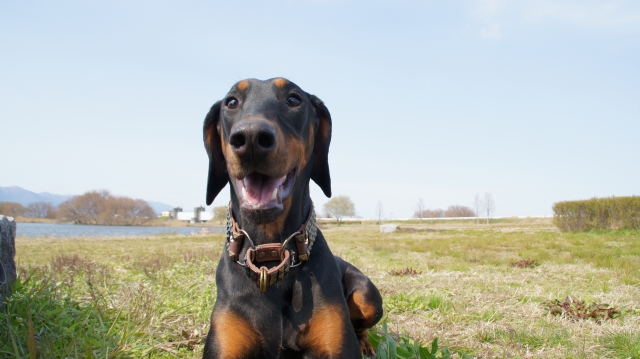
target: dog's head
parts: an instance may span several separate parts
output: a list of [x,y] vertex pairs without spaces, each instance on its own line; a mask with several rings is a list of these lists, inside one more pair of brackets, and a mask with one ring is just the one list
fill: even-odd
[[305,193],[309,179],[314,180],[328,197],[332,196],[328,160],[328,153],[331,136],[331,118],[328,110],[320,99],[307,93],[293,83],[283,78],[276,78],[264,81],[250,79],[237,82],[222,100],[215,103],[205,118],[203,130],[205,147],[209,157],[209,167],[206,202],[209,206],[228,181],[232,186],[232,198],[237,200],[241,209],[262,223],[273,222],[283,214],[285,206],[290,205],[291,197],[296,194]]

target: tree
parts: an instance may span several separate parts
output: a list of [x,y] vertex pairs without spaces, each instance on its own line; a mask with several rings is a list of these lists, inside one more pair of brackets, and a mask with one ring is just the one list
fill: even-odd
[[420,224],[422,222],[424,207],[424,202],[422,198],[419,198],[416,205],[416,210],[417,216],[420,220]]
[[479,225],[479,217],[482,210],[482,204],[483,202],[479,194],[476,194],[474,200],[474,205],[476,212],[477,225],[478,223]]
[[375,213],[378,218],[378,224],[382,223],[381,222],[381,218],[383,215],[383,207],[381,201],[378,201],[376,205],[376,208]]
[[217,220],[219,224],[222,224],[224,220],[225,221],[226,221],[228,208],[227,206],[218,206],[213,208],[214,218],[214,220]]
[[0,202],[0,214],[10,217],[24,216],[27,211],[27,208],[20,204],[21,203],[11,202]]
[[107,191],[96,191],[94,190],[79,196],[76,196],[60,204],[59,208],[60,216],[64,219],[71,220],[78,224],[101,224],[100,215],[106,211],[106,205],[107,199],[112,195]]
[[121,225],[139,225],[156,217],[156,213],[145,200],[113,196],[107,191],[91,191],[82,195],[74,197],[60,204],[59,217],[72,221],[78,224]]
[[39,218],[48,218],[53,219],[56,215],[56,210],[54,206],[50,203],[46,202],[32,202],[27,207],[26,215],[30,217]]
[[476,213],[470,208],[465,206],[459,205],[450,205],[444,213],[445,218],[446,217],[475,217]]
[[134,199],[127,197],[113,197],[113,196],[107,199],[106,210],[100,216],[101,224],[114,225],[123,225],[128,226],[135,225],[139,225],[151,219],[156,217],[155,211],[150,207],[146,201],[139,199]]
[[489,223],[489,219],[491,215],[491,214],[495,209],[495,205],[492,194],[489,192],[485,192],[483,205],[486,214],[487,220],[487,224]]
[[440,218],[444,217],[444,210],[440,209],[424,209],[421,214],[416,211],[414,214],[414,218],[419,218],[417,217],[426,218]]
[[423,211],[423,218],[440,218],[444,217],[444,210],[440,209],[428,209]]
[[324,210],[328,217],[332,217],[336,218],[338,224],[340,226],[342,218],[349,216],[355,216],[355,205],[348,196],[338,196],[329,200],[324,206]]

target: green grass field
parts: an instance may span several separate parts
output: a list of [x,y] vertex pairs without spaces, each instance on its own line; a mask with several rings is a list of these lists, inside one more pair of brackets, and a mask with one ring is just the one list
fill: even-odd
[[[374,223],[342,225],[323,224],[321,228],[333,252],[353,263],[372,279],[383,294],[388,335],[380,337],[382,326],[378,325],[372,338],[381,343],[380,358],[392,346],[397,346],[398,357],[411,357],[407,348],[417,343],[430,347],[436,337],[440,348],[448,347],[453,357],[510,358],[640,358],[640,232],[622,231],[579,233],[561,233],[554,228],[549,219],[511,219],[497,223],[476,225],[470,221],[423,223],[400,223],[401,232],[381,235]],[[188,237],[166,235],[142,238],[16,238],[20,279],[10,300],[0,312],[0,358],[29,358],[32,352],[39,358],[149,358],[200,358],[216,291],[213,277],[224,239],[222,235]],[[568,297],[598,305],[554,315],[552,300],[564,301]],[[437,357],[447,357],[446,351],[438,351]],[[614,316],[605,320],[604,311]]]

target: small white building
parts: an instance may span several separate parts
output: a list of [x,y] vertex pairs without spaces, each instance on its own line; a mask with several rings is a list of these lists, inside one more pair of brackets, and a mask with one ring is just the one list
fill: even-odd
[[193,212],[183,212],[181,207],[174,208],[172,215],[175,219],[184,221],[188,221],[194,223],[206,222],[214,218],[213,212],[206,212],[204,207],[200,207],[196,207]]

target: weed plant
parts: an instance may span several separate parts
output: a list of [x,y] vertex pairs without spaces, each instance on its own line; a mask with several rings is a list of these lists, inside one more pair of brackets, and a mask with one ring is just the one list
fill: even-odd
[[[392,333],[388,329],[387,324],[384,320],[381,325],[381,332],[373,331],[369,332],[368,338],[376,350],[376,359],[393,359],[397,358],[404,359],[448,359],[452,358],[452,352],[446,347],[439,347],[437,338],[433,339],[430,347],[424,346],[418,342],[407,337]],[[462,359],[471,359],[471,357],[460,351],[456,351],[457,356]]]
[[409,267],[404,267],[406,268],[397,269],[393,269],[389,271],[389,274],[396,276],[412,276],[417,275],[422,273],[414,269]]
[[550,314],[554,315],[563,316],[574,321],[591,319],[600,323],[607,320],[614,319],[620,316],[621,312],[618,308],[612,307],[604,303],[594,303],[586,304],[586,301],[570,297],[566,297],[564,301],[558,299],[551,301],[544,302]]
[[522,259],[520,260],[512,263],[513,268],[514,267],[521,268],[534,268],[539,266],[540,264],[541,263],[536,260],[532,259]]

